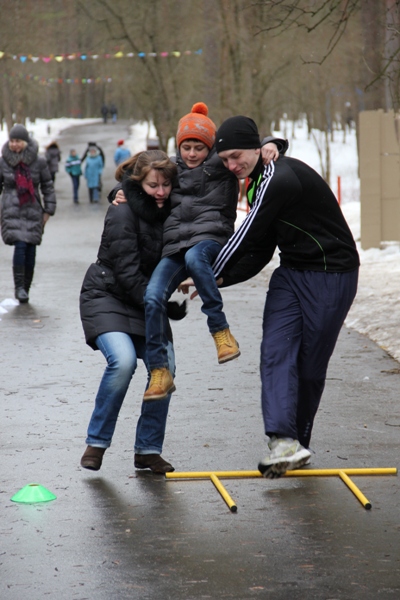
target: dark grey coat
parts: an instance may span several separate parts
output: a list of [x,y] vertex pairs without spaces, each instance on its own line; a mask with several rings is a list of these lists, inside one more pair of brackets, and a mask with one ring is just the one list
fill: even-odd
[[[0,194],[2,191],[1,208],[1,233],[4,244],[13,245],[18,241],[22,241],[35,245],[40,245],[43,232],[43,212],[54,215],[56,208],[56,201],[53,183],[45,158],[38,156],[38,143],[31,138],[26,148],[20,153],[11,152],[7,141],[3,146],[0,161]],[[15,168],[20,161],[29,167],[34,187],[36,200],[20,206],[15,183]],[[43,198],[43,206],[41,200],[40,191]]]
[[128,202],[118,206],[110,205],[105,218],[104,228],[98,253],[98,261],[90,266],[83,281],[80,298],[80,314],[87,344],[97,350],[95,341],[99,334],[115,331],[145,336],[144,294],[151,275],[161,256],[163,224],[169,213],[170,207],[169,200],[161,209],[157,207],[154,198],[146,194],[139,185],[129,180],[124,182],[123,189]]
[[174,254],[183,249],[187,249],[204,240],[214,240],[224,245],[233,233],[238,199],[239,187],[237,178],[225,167],[213,148],[205,160],[200,166],[190,169],[182,160],[178,151],[176,161],[178,169],[178,181],[171,194],[171,214],[164,224],[164,240],[163,257]]

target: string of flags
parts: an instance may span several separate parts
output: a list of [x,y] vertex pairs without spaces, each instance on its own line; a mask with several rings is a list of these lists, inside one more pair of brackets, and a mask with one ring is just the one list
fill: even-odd
[[57,77],[53,78],[48,78],[40,76],[29,74],[23,74],[3,74],[3,78],[13,79],[17,77],[26,81],[33,81],[37,83],[45,85],[50,84],[65,84],[89,84],[110,83],[113,81],[111,77],[74,78],[61,78]]
[[159,57],[163,58],[170,57],[174,57],[178,58],[182,56],[191,55],[202,55],[202,49],[199,49],[195,51],[188,50],[181,52],[182,51],[162,52],[137,52],[139,53],[129,52],[125,53],[121,51],[114,53],[99,54],[91,53],[81,53],[77,52],[73,53],[59,54],[56,55],[52,54],[46,56],[42,55],[35,56],[31,54],[13,54],[2,51],[0,51],[0,60],[8,58],[24,63],[29,61],[35,63],[41,61],[45,63],[49,63],[53,61],[60,63],[66,60],[80,60],[84,61],[88,60],[105,59],[134,58]]

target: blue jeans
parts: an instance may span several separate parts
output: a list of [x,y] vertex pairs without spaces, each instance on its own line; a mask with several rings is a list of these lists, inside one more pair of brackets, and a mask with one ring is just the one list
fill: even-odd
[[[91,446],[105,448],[110,446],[121,407],[137,365],[137,359],[141,358],[147,364],[145,338],[141,336],[133,336],[120,332],[111,332],[102,334],[96,338],[96,344],[107,360],[107,366],[104,372],[96,398],[94,410],[89,423],[86,443]],[[162,400],[142,402],[141,413],[136,429],[135,452],[142,454],[161,454],[165,435],[166,423],[171,395]],[[173,374],[175,370],[174,353],[172,343],[168,345],[168,367]]]
[[80,176],[78,175],[70,175],[72,181],[73,189],[73,199],[76,203],[78,200],[78,193],[80,181]]
[[223,302],[211,267],[222,246],[218,242],[207,240],[199,243],[187,250],[162,259],[154,271],[148,284],[145,294],[145,306],[147,353],[150,371],[157,368],[168,368],[167,348],[168,340],[168,329],[167,302],[180,283],[190,276],[194,281],[196,288],[203,303],[201,311],[207,316],[207,325],[211,334],[229,327],[223,310]]
[[28,269],[33,271],[35,266],[36,250],[36,245],[31,244],[21,241],[19,241],[14,244],[13,266],[15,267],[22,266]]

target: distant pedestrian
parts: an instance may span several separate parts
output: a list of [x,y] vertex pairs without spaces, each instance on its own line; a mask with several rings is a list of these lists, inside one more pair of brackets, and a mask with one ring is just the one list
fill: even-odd
[[57,173],[59,169],[59,163],[61,160],[61,152],[57,142],[53,141],[46,148],[45,156],[50,173],[53,183],[55,183],[56,172]]
[[[103,150],[100,145],[96,142],[90,141],[87,146],[82,156],[81,160],[82,164],[86,159],[89,153],[90,149],[94,147],[99,153],[102,159],[103,163],[103,169],[105,165],[105,155]],[[102,188],[102,181],[100,176],[99,187],[100,192]]]
[[71,149],[65,165],[65,170],[70,176],[72,181],[73,189],[73,199],[74,203],[78,203],[79,199],[78,195],[80,182],[80,178],[82,174],[81,165],[81,160],[77,154],[76,149]]
[[117,115],[118,113],[117,108],[113,102],[110,106],[109,110],[113,124],[117,122]]
[[128,148],[126,148],[124,144],[124,140],[119,140],[117,143],[117,149],[115,150],[114,157],[114,161],[116,166],[117,166],[126,160],[131,157],[131,153]]
[[101,175],[103,168],[103,161],[98,151],[95,147],[91,147],[86,161],[84,173],[86,180],[89,193],[89,199],[91,203],[97,203],[100,199],[100,187]]
[[107,105],[105,104],[103,104],[101,108],[101,112],[103,120],[103,123],[106,124],[107,122],[109,110]]
[[[56,202],[53,182],[45,158],[38,155],[38,143],[30,137],[25,127],[19,123],[10,128],[9,141],[4,144],[0,161],[0,194],[2,191],[1,208],[1,232],[4,243],[15,247],[13,259],[13,271],[15,287],[15,297],[21,304],[29,301],[29,291],[33,278],[36,256],[36,246],[41,244],[44,227],[50,216],[55,214]],[[39,186],[43,197],[43,205],[40,197]]]
[[105,166],[105,155],[103,150],[100,145],[96,142],[90,141],[87,146],[81,158],[81,162],[83,163],[88,155],[90,150],[92,147],[96,148],[99,153],[101,157],[103,162],[103,166]]

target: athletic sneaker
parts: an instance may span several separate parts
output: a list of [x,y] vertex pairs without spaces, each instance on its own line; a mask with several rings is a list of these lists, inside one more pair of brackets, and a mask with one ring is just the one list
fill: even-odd
[[264,459],[260,461],[258,468],[264,477],[272,479],[282,476],[288,470],[295,470],[309,463],[311,455],[310,451],[302,446],[298,441],[291,438],[279,438],[272,436],[268,444],[270,451]]

